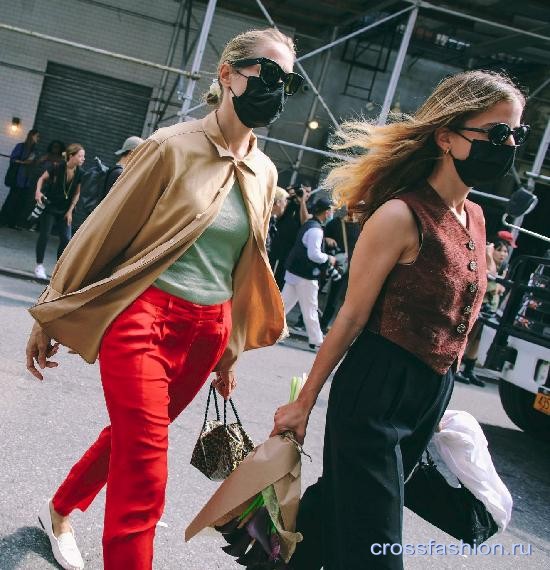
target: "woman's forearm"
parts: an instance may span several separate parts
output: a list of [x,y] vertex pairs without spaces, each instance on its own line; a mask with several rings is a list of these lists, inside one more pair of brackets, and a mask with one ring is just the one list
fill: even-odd
[[49,177],[49,176],[46,170],[39,178],[38,177],[36,188],[36,193],[42,193],[42,188],[44,183]]
[[80,186],[79,186],[76,191],[72,199],[69,209],[70,211],[74,210],[75,207],[78,202],[80,194]]
[[307,380],[301,391],[298,399],[306,405],[309,409],[313,408],[319,393],[323,387],[327,379],[353,342],[363,329],[364,323],[357,321],[346,314],[343,307],[321,346]]

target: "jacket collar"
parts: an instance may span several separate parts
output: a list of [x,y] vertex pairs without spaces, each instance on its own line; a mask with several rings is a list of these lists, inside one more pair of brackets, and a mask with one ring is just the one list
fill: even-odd
[[[227,147],[227,144],[218,123],[216,111],[213,111],[202,119],[202,128],[206,136],[216,149],[220,157],[227,157],[233,160],[234,157]],[[239,163],[243,163],[256,174],[262,167],[262,161],[259,150],[257,146],[257,139],[253,132],[251,134],[250,147],[248,152],[244,158]]]

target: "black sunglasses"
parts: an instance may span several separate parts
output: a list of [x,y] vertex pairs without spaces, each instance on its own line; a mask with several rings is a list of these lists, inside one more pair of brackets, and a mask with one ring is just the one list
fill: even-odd
[[257,64],[261,65],[259,77],[267,87],[272,89],[277,87],[277,84],[281,81],[283,82],[285,94],[289,96],[295,94],[302,84],[304,80],[302,76],[296,73],[285,73],[279,65],[274,61],[263,57],[257,58],[247,58],[229,62],[234,68],[242,68],[251,66]]
[[451,129],[457,132],[463,130],[475,132],[486,133],[490,142],[495,145],[503,145],[512,134],[515,146],[522,146],[526,141],[530,132],[530,126],[524,124],[512,129],[507,123],[498,123],[488,128],[478,128],[461,126],[457,126]]

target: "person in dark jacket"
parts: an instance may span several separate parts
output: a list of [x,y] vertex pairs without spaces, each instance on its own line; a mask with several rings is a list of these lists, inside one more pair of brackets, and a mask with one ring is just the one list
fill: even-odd
[[286,264],[286,260],[296,240],[296,237],[302,224],[306,222],[311,216],[308,211],[307,204],[310,194],[312,188],[308,185],[302,184],[287,188],[289,197],[285,211],[277,222],[277,234],[270,247],[270,263],[280,290],[282,290],[285,280]]
[[25,142],[18,143],[14,148],[10,156],[10,162],[11,180],[6,180],[10,189],[5,201],[0,212],[0,224],[19,229],[23,226],[27,212],[25,206],[28,202],[27,197],[31,188],[31,175],[32,167],[36,160],[36,147],[39,141],[40,135],[38,130],[33,129],[28,132]]
[[47,278],[43,263],[48,240],[53,228],[58,232],[59,240],[57,256],[58,260],[72,237],[72,214],[80,195],[80,185],[82,174],[82,166],[85,160],[85,151],[80,144],[74,143],[67,146],[65,153],[66,160],[57,167],[49,167],[38,180],[35,196],[37,204],[46,206],[40,217],[40,231],[36,246],[36,260],[35,275],[43,279]]
[[326,302],[320,322],[321,328],[325,335],[327,330],[345,295],[347,289],[349,272],[348,270],[351,259],[360,231],[359,223],[353,220],[353,216],[346,215],[342,217],[336,217],[329,222],[325,228],[325,242],[329,239],[333,240],[338,251],[346,255],[347,260],[346,267],[341,279],[336,281],[332,279]]
[[114,153],[119,157],[117,163],[112,167],[111,167],[107,173],[105,181],[104,193],[103,197],[108,194],[118,178],[122,173],[125,166],[128,161],[133,150],[139,146],[144,140],[137,136],[131,136],[125,140],[121,148]]
[[319,323],[318,304],[319,278],[324,267],[328,263],[334,266],[335,258],[324,252],[324,239],[323,226],[331,219],[333,212],[332,202],[325,198],[320,198],[312,206],[313,217],[302,225],[297,235],[295,243],[286,260],[285,284],[281,293],[286,315],[299,303],[307,333],[310,348],[315,349],[323,342],[323,336]]
[[271,250],[271,246],[277,237],[278,231],[278,227],[277,222],[283,215],[286,209],[289,197],[288,192],[281,187],[277,187],[271,212],[266,243],[266,248],[269,257]]

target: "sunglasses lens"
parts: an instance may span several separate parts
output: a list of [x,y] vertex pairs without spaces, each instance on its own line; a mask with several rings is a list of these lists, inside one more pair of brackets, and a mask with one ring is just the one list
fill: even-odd
[[261,65],[260,77],[268,87],[274,87],[278,82],[281,76],[281,70],[276,64],[268,62],[263,62]]
[[512,132],[509,126],[503,123],[492,126],[488,132],[488,137],[491,142],[496,145],[500,145],[504,144]]
[[515,144],[519,146],[520,145],[524,144],[528,136],[531,128],[527,125],[522,125],[513,130],[513,136]]
[[291,95],[295,94],[303,83],[303,77],[300,75],[295,73],[291,73],[287,75],[285,83],[285,91],[287,95]]

